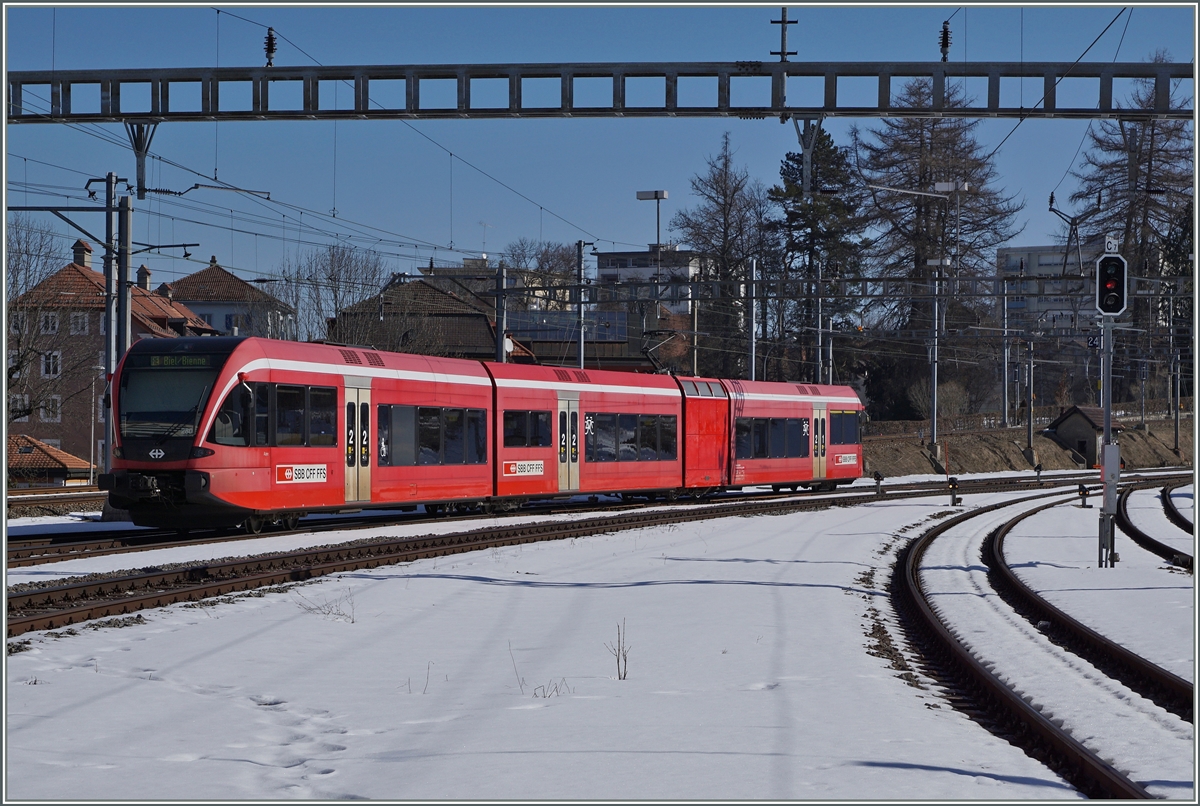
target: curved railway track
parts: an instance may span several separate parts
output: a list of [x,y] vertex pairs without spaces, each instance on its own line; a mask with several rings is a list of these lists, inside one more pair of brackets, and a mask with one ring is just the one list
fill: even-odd
[[[1170,546],[1152,537],[1133,523],[1128,514],[1128,496],[1133,492],[1133,488],[1126,488],[1118,498],[1118,510],[1116,514],[1116,523],[1136,544],[1175,565],[1191,570],[1193,569],[1193,556]],[[1162,498],[1169,502],[1168,488],[1163,487]],[[1169,518],[1170,507],[1166,509]]]
[[1164,510],[1168,519],[1174,524],[1189,534],[1194,534],[1194,525],[1191,520],[1180,512],[1171,495],[1174,490],[1189,485],[1185,484],[1179,484],[1164,487],[1161,492],[1161,496],[1163,501]]
[[1063,719],[1047,717],[1031,697],[1014,690],[992,671],[993,663],[976,657],[943,620],[929,600],[921,578],[922,560],[935,540],[972,519],[1003,508],[1054,496],[1060,499],[1029,508],[992,531],[984,542],[983,560],[988,569],[988,579],[1015,611],[1058,639],[1057,643],[1089,660],[1130,687],[1190,722],[1192,718],[1193,685],[1119,646],[1062,612],[1021,583],[1003,559],[1003,539],[1018,522],[1036,513],[1066,502],[1058,493],[1047,493],[983,507],[951,518],[910,542],[901,552],[893,571],[891,594],[910,643],[925,658],[925,670],[949,689],[951,703],[1055,770],[1089,797],[1136,799],[1153,797],[1142,785],[1129,779],[1101,756],[1061,728]]

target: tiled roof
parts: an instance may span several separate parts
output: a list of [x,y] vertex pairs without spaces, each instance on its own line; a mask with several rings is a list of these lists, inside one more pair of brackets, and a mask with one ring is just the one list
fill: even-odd
[[90,466],[88,462],[42,442],[27,435],[10,433],[7,437],[7,461],[9,471],[20,470],[62,469],[87,471]]
[[[88,309],[103,309],[105,305],[105,288],[103,274],[71,262],[13,302],[19,304],[24,300],[36,300],[40,304],[63,308]],[[131,317],[140,328],[159,337],[172,337],[181,335],[170,326],[170,320],[181,320],[189,335],[218,332],[184,305],[135,285],[131,289]]]
[[209,302],[266,303],[279,308],[291,309],[281,301],[251,284],[234,275],[217,264],[213,263],[206,268],[175,281],[170,284],[174,298],[185,301],[198,302]]

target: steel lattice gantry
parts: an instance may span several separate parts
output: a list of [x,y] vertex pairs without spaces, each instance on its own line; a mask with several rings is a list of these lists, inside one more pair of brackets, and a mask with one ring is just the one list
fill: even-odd
[[[936,117],[1192,119],[1195,93],[1187,87],[1184,106],[1170,106],[1171,83],[1194,80],[1191,63],[876,62],[838,63],[740,61],[703,63],[599,63],[300,67],[252,67],[8,72],[8,123],[120,122],[142,124],[170,121],[222,120],[507,118],[512,117],[794,117]],[[1113,83],[1127,78],[1153,81],[1154,99],[1150,109],[1121,108],[1113,98]],[[1044,97],[1032,106],[1001,106],[1001,79],[1039,79]],[[947,107],[946,82],[957,79],[986,79],[987,95],[971,107]],[[910,78],[930,79],[933,92],[930,108],[896,107],[894,90]],[[770,105],[741,106],[731,102],[731,84],[754,78],[770,81]],[[626,104],[626,80],[651,77],[662,81],[661,105]],[[580,106],[575,103],[575,80],[599,79],[611,82],[611,105]],[[522,98],[526,79],[556,79],[560,88],[558,105],[528,106]],[[715,94],[705,106],[680,106],[679,81],[696,77],[715,80]],[[1085,78],[1095,94],[1093,104],[1063,107],[1056,102],[1060,81]],[[507,82],[507,105],[477,106],[472,101],[472,82],[491,79]],[[839,86],[840,79],[874,79],[877,92],[875,105],[842,105],[838,95],[849,95],[849,85]],[[422,82],[455,82],[457,103],[434,107],[421,106]],[[819,86],[820,105],[792,106],[787,101],[789,77]],[[348,109],[334,109],[328,83],[341,82],[353,88],[353,102]],[[99,87],[99,109],[80,110],[71,101],[85,86],[92,95]],[[372,87],[389,86],[392,107],[372,95]],[[281,109],[283,97],[300,101]]]

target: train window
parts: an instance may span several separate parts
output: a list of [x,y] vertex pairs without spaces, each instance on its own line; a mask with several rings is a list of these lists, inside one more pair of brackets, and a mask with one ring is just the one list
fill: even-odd
[[422,465],[441,464],[441,409],[431,407],[420,407],[417,414],[418,436],[418,449],[417,464]]
[[786,420],[781,418],[772,418],[769,422],[770,424],[769,429],[770,433],[769,440],[769,455],[773,458],[781,458],[786,457],[787,453],[786,436]]
[[637,434],[637,424],[638,416],[634,414],[618,414],[618,420],[619,444],[618,461],[636,461],[638,457]]
[[391,406],[391,443],[390,448],[392,466],[411,466],[417,464],[417,443],[416,406]]
[[856,444],[860,442],[858,431],[858,417],[856,412],[834,412],[829,415],[830,422],[829,426],[830,444]]
[[465,457],[465,432],[464,409],[443,409],[443,464],[463,464]]
[[309,439],[308,444],[314,446],[332,446],[337,444],[337,428],[336,424],[337,398],[337,392],[335,388],[329,387],[314,387],[309,389]]
[[524,447],[528,445],[529,427],[529,411],[505,411],[503,416],[504,442],[504,447]]
[[719,382],[709,382],[708,384],[713,397],[726,397],[725,390]]
[[551,421],[551,411],[532,411],[530,415],[530,435],[529,445],[535,447],[552,447],[554,443]]
[[686,395],[691,396],[697,396],[699,393],[695,382],[688,380],[683,380],[682,384]]
[[637,457],[639,461],[654,461],[658,459],[658,417],[654,415],[640,415],[637,419]]
[[377,411],[377,436],[378,448],[377,465],[382,466],[387,466],[391,464],[391,412],[389,406],[379,405]]
[[504,447],[553,447],[554,441],[551,411],[504,411]]
[[769,458],[769,421],[765,418],[753,418],[753,431],[752,438],[754,458]]
[[276,445],[285,446],[303,445],[305,441],[305,388],[301,387],[278,385],[276,389]]
[[752,420],[749,418],[736,418],[735,425],[735,455],[737,459],[744,459],[753,458],[752,433]]
[[617,460],[617,414],[594,414],[588,413],[585,418],[586,456],[587,461],[604,462],[612,462]]
[[658,459],[664,461],[675,461],[677,457],[677,417],[673,415],[661,415],[659,419],[659,446]]
[[790,418],[786,420],[787,436],[787,457],[791,458],[804,457],[808,455],[807,434],[802,434],[801,427],[802,420],[795,418]]
[[696,383],[700,396],[711,397],[713,392],[707,382],[699,381]]
[[479,409],[469,409],[467,413],[466,464],[486,464],[488,455],[487,424],[487,414],[485,410]]
[[260,383],[255,386],[255,444],[265,446],[271,444],[270,425],[270,398],[273,388],[271,384]]
[[224,446],[247,446],[252,414],[250,409],[252,401],[251,394],[240,385],[234,387],[222,403],[208,437],[208,441]]

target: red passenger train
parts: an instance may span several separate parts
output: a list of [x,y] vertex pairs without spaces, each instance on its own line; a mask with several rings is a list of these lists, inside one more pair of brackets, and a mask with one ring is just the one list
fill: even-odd
[[181,529],[243,525],[255,533],[271,522],[291,526],[304,514],[398,507],[510,509],[530,499],[589,494],[619,494],[671,498],[755,485],[831,488],[862,476],[861,402],[850,387],[738,381],[491,363],[385,352],[364,348],[240,337],[143,339],[132,346],[118,368],[111,393],[116,418],[112,473],[99,476],[114,508],[128,509],[135,524]]

